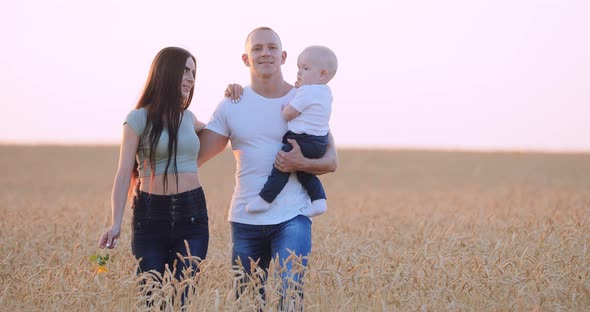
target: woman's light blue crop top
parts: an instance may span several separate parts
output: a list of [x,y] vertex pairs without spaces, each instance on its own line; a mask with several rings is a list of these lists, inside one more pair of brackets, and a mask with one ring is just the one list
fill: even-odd
[[[178,134],[176,162],[177,160],[177,172],[198,172],[197,161],[197,157],[200,146],[200,142],[194,128],[192,111],[184,110]],[[151,168],[149,162],[149,132],[143,133],[146,127],[147,117],[147,112],[145,108],[140,108],[132,110],[126,117],[125,122],[140,136],[140,140],[136,157],[140,177],[146,177],[151,175]],[[159,139],[155,152],[155,175],[163,175],[168,157],[168,146],[169,138],[167,129],[164,128]],[[174,161],[172,158],[168,170],[168,174],[174,173]]]

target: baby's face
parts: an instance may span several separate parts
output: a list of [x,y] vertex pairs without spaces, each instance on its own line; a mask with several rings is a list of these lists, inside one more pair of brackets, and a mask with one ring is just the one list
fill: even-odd
[[321,84],[325,83],[322,78],[322,63],[318,61],[318,55],[312,51],[304,50],[299,56],[297,62],[298,69],[296,86],[298,87],[303,85],[316,84]]

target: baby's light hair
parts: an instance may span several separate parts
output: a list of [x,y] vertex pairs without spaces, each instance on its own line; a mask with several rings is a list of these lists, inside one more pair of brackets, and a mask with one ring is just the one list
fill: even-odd
[[328,70],[328,77],[327,81],[330,81],[335,75],[337,71],[338,65],[336,54],[332,50],[327,47],[318,45],[314,45],[306,48],[301,53],[307,52],[312,53],[316,56],[314,58],[316,62],[324,68]]

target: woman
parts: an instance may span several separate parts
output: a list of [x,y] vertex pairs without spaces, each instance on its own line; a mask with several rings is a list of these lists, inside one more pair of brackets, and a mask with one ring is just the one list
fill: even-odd
[[125,121],[118,168],[112,192],[112,227],[99,239],[99,248],[114,248],[119,237],[126,200],[137,189],[133,198],[133,211],[132,252],[139,261],[139,272],[154,270],[163,275],[167,264],[171,271],[176,268],[176,277],[179,281],[189,267],[193,274],[197,271],[198,261],[206,257],[209,239],[208,218],[204,194],[199,179],[196,159],[201,145],[197,133],[205,126],[188,109],[193,95],[196,71],[196,60],[188,51],[175,47],[167,47],[160,51],[153,61],[144,90],[135,109],[128,114]]

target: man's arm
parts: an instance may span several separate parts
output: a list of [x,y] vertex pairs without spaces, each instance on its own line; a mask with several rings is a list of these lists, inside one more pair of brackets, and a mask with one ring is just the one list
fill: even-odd
[[198,133],[205,128],[206,124],[198,120],[196,116],[193,113],[193,121],[195,132]]
[[197,163],[200,168],[204,163],[218,154],[226,147],[229,140],[229,138],[208,129],[204,129],[199,132],[200,148],[199,153],[197,159]]
[[293,148],[290,152],[279,151],[275,160],[275,165],[279,171],[287,172],[304,171],[315,175],[319,175],[336,171],[338,164],[338,158],[333,137],[330,132],[328,139],[328,144],[325,155],[320,158],[315,159],[305,158],[302,153],[299,146],[295,140],[287,139],[292,144]]

